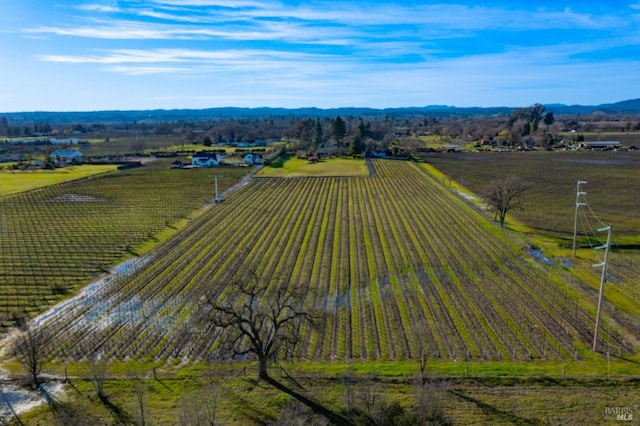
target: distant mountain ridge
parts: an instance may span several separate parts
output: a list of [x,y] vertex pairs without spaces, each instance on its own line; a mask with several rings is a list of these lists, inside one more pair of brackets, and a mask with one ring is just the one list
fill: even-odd
[[[397,117],[420,115],[439,116],[476,116],[509,115],[513,110],[521,107],[459,107],[443,105],[431,105],[422,107],[407,107],[379,109],[362,107],[348,107],[324,109],[315,107],[303,108],[276,108],[264,107],[256,108],[224,107],[201,109],[114,110],[65,112],[39,111],[11,113],[0,113],[0,117],[6,117],[10,125],[16,125],[30,123],[102,123],[106,124],[132,122],[168,122],[185,120],[198,121],[218,119],[255,118],[274,116],[316,117],[355,116],[371,117],[387,115]],[[640,114],[640,97],[615,103],[592,106],[555,104],[545,104],[546,111],[559,115],[590,114],[596,112],[611,114]]]

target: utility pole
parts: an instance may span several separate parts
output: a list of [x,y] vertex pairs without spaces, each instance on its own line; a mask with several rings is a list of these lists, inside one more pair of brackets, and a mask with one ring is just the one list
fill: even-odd
[[603,298],[604,287],[607,277],[607,268],[608,256],[611,244],[611,240],[612,226],[602,228],[598,228],[598,232],[608,231],[607,244],[596,247],[595,249],[605,249],[604,261],[600,263],[592,265],[594,267],[602,267],[602,271],[600,288],[598,301],[597,314],[594,334],[593,347],[593,352],[597,352],[598,337],[601,318],[601,313]]
[[575,214],[574,222],[573,245],[573,258],[577,257],[576,256],[576,243],[577,231],[578,211],[579,207],[587,205],[585,203],[580,203],[580,195],[586,195],[586,192],[582,192],[580,185],[583,184],[587,184],[587,181],[578,180],[577,183],[576,199]]
[[218,194],[218,176],[216,175],[210,175],[210,177],[214,177],[215,187],[215,195],[214,202],[217,203],[223,201],[223,200]]

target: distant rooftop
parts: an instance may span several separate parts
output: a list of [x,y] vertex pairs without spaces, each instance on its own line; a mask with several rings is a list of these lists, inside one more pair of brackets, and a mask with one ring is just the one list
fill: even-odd
[[594,147],[603,146],[601,147],[608,146],[619,146],[621,142],[617,141],[590,141],[588,142],[581,142],[582,145],[590,147]]

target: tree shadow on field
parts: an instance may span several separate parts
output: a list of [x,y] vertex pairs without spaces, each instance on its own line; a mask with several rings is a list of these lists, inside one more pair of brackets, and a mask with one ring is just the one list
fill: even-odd
[[509,412],[501,410],[491,405],[456,390],[448,391],[464,400],[474,404],[484,412],[485,414],[496,417],[500,419],[516,425],[536,425],[540,423],[536,420],[524,418]]
[[256,424],[264,424],[270,421],[275,421],[276,419],[267,413],[265,413],[254,406],[253,402],[234,392],[229,392],[228,397],[232,402],[235,414],[252,421]]
[[350,426],[355,425],[351,421],[308,398],[303,395],[298,393],[292,389],[270,377],[269,377],[264,380],[277,389],[291,396],[311,409],[315,413],[325,417],[331,424],[338,425],[345,425]]
[[111,413],[114,417],[116,424],[123,425],[133,425],[137,424],[131,415],[120,407],[111,402],[106,396],[100,397],[99,398],[102,403]]
[[41,384],[43,383],[39,383],[37,386],[38,390],[40,393],[45,399],[50,408],[55,412],[60,406],[60,402],[55,396],[48,392],[46,388]]

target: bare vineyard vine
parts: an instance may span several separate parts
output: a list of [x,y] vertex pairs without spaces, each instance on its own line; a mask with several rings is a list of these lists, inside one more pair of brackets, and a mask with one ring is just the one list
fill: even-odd
[[[50,353],[59,358],[83,358],[95,350],[115,358],[202,359],[217,356],[219,331],[206,320],[203,300],[223,300],[232,289],[230,283],[255,276],[259,282],[305,289],[300,296],[305,307],[326,313],[321,329],[303,325],[302,342],[296,349],[297,358],[317,360],[352,359],[419,359],[421,348],[430,347],[430,356],[448,359],[524,360],[533,359],[566,359],[576,356],[576,346],[590,340],[594,320],[554,284],[541,266],[536,265],[490,223],[413,163],[375,160],[376,177],[344,178],[255,178],[220,204],[210,207],[176,237],[164,243],[108,283],[69,302],[66,307],[40,324],[55,341]],[[613,352],[623,354],[631,350],[613,331],[603,337]]]

